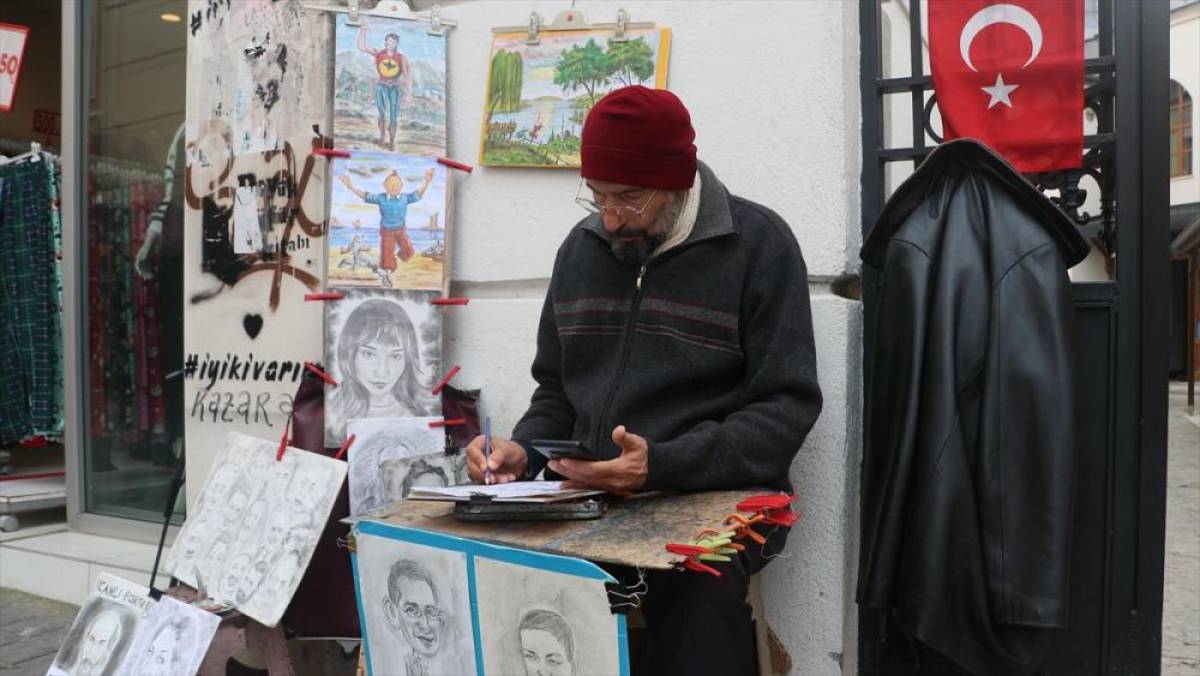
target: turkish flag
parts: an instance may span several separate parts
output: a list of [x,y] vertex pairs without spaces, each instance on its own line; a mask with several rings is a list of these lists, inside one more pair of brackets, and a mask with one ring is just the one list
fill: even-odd
[[1081,167],[1083,144],[1083,0],[929,0],[929,50],[931,71],[945,139],[972,137],[992,147],[1023,173]]

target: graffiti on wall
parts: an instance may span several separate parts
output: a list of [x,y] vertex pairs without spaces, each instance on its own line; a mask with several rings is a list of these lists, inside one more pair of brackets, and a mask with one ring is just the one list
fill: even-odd
[[301,13],[302,3],[295,0],[189,0],[185,200],[185,349],[184,410],[187,415],[188,481],[200,486],[229,429],[276,440],[291,414],[292,400],[306,361],[319,362],[322,354],[322,304],[304,302],[303,295],[321,288],[325,242],[326,161],[313,151],[330,145],[327,76],[330,41],[327,17],[318,12]]

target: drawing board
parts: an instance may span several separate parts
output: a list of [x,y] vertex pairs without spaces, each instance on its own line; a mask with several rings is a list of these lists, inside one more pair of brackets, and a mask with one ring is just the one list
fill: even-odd
[[265,440],[236,432],[229,432],[223,449],[164,563],[164,570],[215,599],[231,602],[244,614],[269,627],[277,624],[291,599],[312,556],[318,538],[325,525],[347,470],[344,462],[288,446],[280,460],[276,459],[279,441]]
[[[369,676],[439,673],[412,656],[420,652],[406,647],[404,626],[389,619],[387,584],[402,573],[426,582],[410,584],[412,599],[438,600],[422,613],[418,601],[408,607],[408,615],[414,622],[409,634],[428,630],[421,622],[430,617],[443,618],[443,631],[452,624],[456,636],[470,636],[469,646],[461,644],[462,655],[475,660],[454,673],[500,676],[527,673],[564,674],[609,674],[627,676],[629,671],[625,616],[611,612],[604,583],[614,581],[605,571],[589,561],[522,550],[364,519],[354,526],[355,552],[352,558]],[[468,615],[443,611],[448,597],[470,609]],[[449,634],[439,634],[419,645],[447,645]],[[407,561],[438,568],[439,572],[417,573]],[[442,589],[466,589],[466,598],[445,594]]]
[[193,676],[198,671],[221,621],[219,616],[164,595],[155,602],[142,622],[123,663],[116,673],[140,676]]
[[107,676],[119,673],[118,668],[125,660],[139,628],[154,602],[150,597],[148,588],[108,573],[102,573],[97,578],[66,636],[48,671],[48,676]]

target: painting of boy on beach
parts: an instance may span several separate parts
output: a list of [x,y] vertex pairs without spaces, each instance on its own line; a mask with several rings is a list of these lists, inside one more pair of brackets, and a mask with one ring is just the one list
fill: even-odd
[[327,262],[327,286],[358,286],[401,289],[445,291],[447,280],[446,260],[449,238],[446,213],[448,187],[446,169],[431,158],[414,157],[377,153],[355,153],[353,157],[334,162]]
[[612,90],[636,84],[660,89],[666,86],[670,36],[669,27],[627,30],[625,41],[615,41],[611,30],[590,30],[542,32],[539,45],[526,45],[527,33],[501,33],[493,38],[479,163],[489,166],[580,167],[581,128],[591,107]]

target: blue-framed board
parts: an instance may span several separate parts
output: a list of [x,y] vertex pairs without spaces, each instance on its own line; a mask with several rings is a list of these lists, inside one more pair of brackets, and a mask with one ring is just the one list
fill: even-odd
[[625,616],[611,612],[604,584],[615,580],[590,561],[488,544],[469,539],[365,519],[354,526],[356,547],[352,559],[368,676],[412,676],[443,673],[498,675],[532,673],[629,675],[628,641]]

